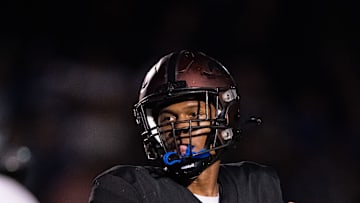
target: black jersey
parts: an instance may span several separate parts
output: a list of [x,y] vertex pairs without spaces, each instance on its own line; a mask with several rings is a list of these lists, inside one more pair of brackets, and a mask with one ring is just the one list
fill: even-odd
[[[176,203],[185,203],[200,202],[188,189],[175,181],[164,174],[160,168],[154,167],[132,166],[116,166],[100,175],[95,179],[89,202],[92,203]],[[220,203],[283,203],[279,179],[276,173],[272,168],[251,162],[241,162],[229,164],[221,164],[218,178],[218,182],[220,187]]]

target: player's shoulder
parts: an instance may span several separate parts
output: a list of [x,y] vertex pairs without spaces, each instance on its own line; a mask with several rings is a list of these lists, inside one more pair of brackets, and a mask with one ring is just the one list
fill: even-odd
[[256,162],[250,161],[240,161],[242,162],[231,163],[221,164],[220,171],[220,172],[225,173],[232,173],[244,175],[248,176],[251,175],[269,175],[275,177],[273,178],[277,178],[277,176],[276,172],[273,167],[269,166],[270,165],[261,164]]
[[222,164],[220,168],[219,177],[219,182],[222,187],[223,195],[224,199],[230,197],[234,197],[234,194],[236,194],[240,197],[245,199],[244,203],[245,202],[283,202],[281,193],[280,182],[276,172],[272,166],[270,166],[249,161],[241,161],[243,162],[234,163]]
[[131,182],[137,180],[139,177],[144,178],[148,177],[149,178],[156,178],[156,177],[161,175],[162,172],[160,168],[152,166],[148,166],[128,165],[116,165],[102,172],[94,178],[97,180],[105,179],[110,177],[113,179],[119,178],[120,179],[126,180]]
[[96,177],[97,179],[102,177],[111,175],[112,176],[122,176],[123,174],[130,173],[144,172],[145,168],[143,166],[129,165],[116,165],[107,169],[101,173]]

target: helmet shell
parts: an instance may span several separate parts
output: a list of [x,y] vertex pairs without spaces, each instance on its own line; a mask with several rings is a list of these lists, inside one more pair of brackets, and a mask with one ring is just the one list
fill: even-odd
[[140,101],[149,96],[155,94],[170,93],[175,90],[183,88],[228,88],[236,86],[232,77],[226,68],[219,62],[201,52],[192,52],[184,50],[183,51],[171,53],[161,58],[147,73],[142,84],[139,96],[139,101]]

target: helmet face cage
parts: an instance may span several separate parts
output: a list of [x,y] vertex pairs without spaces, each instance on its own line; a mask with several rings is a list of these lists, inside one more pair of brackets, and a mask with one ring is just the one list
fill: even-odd
[[[232,140],[236,126],[230,126],[229,117],[229,110],[233,110],[234,106],[238,107],[239,99],[235,87],[228,89],[191,89],[178,91],[180,94],[172,93],[172,97],[167,96],[166,100],[171,102],[171,98],[176,102],[179,97],[187,98],[186,96],[196,95],[203,99],[205,103],[205,118],[201,118],[171,122],[161,125],[157,124],[157,116],[153,108],[154,104],[165,100],[164,96],[160,95],[152,95],[135,105],[134,112],[137,123],[141,126],[142,130],[141,134],[143,139],[144,148],[148,159],[153,160],[164,158],[164,155],[169,152],[175,152],[177,157],[184,159],[197,157],[201,157],[201,155],[210,153],[210,151],[216,151],[229,145]],[[179,139],[189,139],[189,146],[191,146],[192,132],[203,128],[207,128],[211,130],[208,136],[206,144],[203,150],[196,152],[189,148],[189,152],[185,154],[180,154],[179,145]],[[211,104],[215,106],[215,117],[211,117],[209,108]],[[177,136],[179,131],[187,131],[189,136]],[[200,123],[202,122],[206,122],[210,125],[197,125],[193,123]],[[179,123],[186,123],[185,127],[177,128]],[[168,138],[170,134],[171,139]]]
[[[196,52],[180,51],[181,52],[174,52],[161,58],[149,71],[145,77],[140,92],[139,101],[133,108],[137,124],[140,126],[145,151],[148,159],[153,160],[159,160],[167,168],[178,176],[185,175],[185,177],[194,177],[200,174],[205,168],[218,159],[221,150],[232,143],[233,137],[240,133],[239,112],[239,97],[235,83],[229,72],[216,60],[200,52]],[[160,125],[157,121],[159,111],[164,107],[184,101],[191,101],[197,101],[205,103],[205,115],[187,120],[177,120]],[[193,149],[192,141],[194,137],[206,135],[206,140],[203,149],[197,151]],[[186,151],[181,153],[180,144],[185,138],[188,141]],[[200,135],[195,134],[201,130],[208,132]],[[182,136],[177,135],[186,131]],[[215,108],[215,113],[210,111]]]

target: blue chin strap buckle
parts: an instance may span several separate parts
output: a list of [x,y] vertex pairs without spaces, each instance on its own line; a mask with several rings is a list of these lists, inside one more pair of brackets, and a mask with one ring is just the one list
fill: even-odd
[[197,152],[193,151],[194,146],[192,146],[188,145],[185,153],[183,156],[179,156],[177,152],[168,152],[163,156],[163,160],[165,164],[170,166],[175,164],[177,163],[181,163],[184,159],[184,157],[190,157],[193,159],[200,159],[205,158],[210,156],[210,152],[206,152],[205,153],[206,149],[202,149]]

